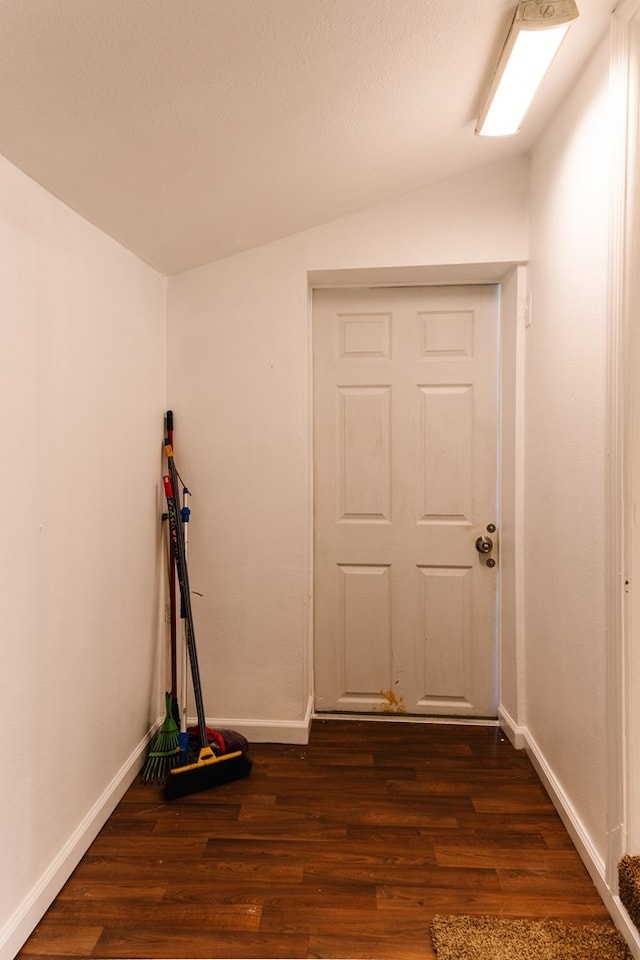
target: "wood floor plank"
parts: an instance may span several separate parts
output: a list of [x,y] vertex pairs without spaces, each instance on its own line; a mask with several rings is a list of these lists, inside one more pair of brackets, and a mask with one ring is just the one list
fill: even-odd
[[478,813],[500,813],[504,812],[515,813],[525,813],[529,815],[540,813],[551,812],[552,808],[551,800],[541,793],[529,794],[511,792],[503,796],[482,796],[472,795],[471,800],[474,810]]
[[[438,846],[435,850],[436,862],[441,866],[510,868],[515,869],[526,869],[531,862],[531,856],[528,851],[516,848],[505,848],[499,849],[486,847],[481,842],[474,846],[467,844],[456,844]],[[565,850],[545,851],[544,857],[539,859],[551,868],[562,870],[568,866],[575,863],[575,851]]]
[[49,919],[58,925],[75,920],[86,927],[97,923],[99,918],[102,922],[102,930],[113,928],[136,930],[142,926],[164,931],[166,937],[177,931],[191,928],[212,933],[220,931],[229,932],[256,931],[261,927],[262,907],[260,903],[216,903],[207,898],[194,903],[164,901],[160,903],[139,901],[134,910],[130,901],[111,900],[100,903],[95,900],[85,901],[73,901],[58,899],[51,909]]
[[[184,839],[194,841],[201,836],[206,844],[209,840],[221,843],[228,837],[249,840],[268,838],[276,834],[282,839],[294,840],[302,837],[319,842],[330,840],[338,840],[346,837],[346,826],[328,816],[314,815],[305,816],[295,813],[275,810],[267,813],[241,815],[230,830],[228,823],[212,820],[201,825],[197,836],[188,832],[194,830],[193,821],[186,824],[187,833]],[[160,821],[154,834],[158,839],[175,838],[180,829],[178,823],[170,824]]]
[[543,890],[546,896],[552,895],[557,898],[565,897],[569,887],[574,898],[582,895],[589,901],[593,888],[593,883],[586,870],[581,864],[576,865],[570,864],[567,870],[538,869],[534,866],[526,869],[498,869],[496,872],[501,889],[508,894],[520,896],[529,894],[534,895]]
[[[213,804],[204,802],[166,804],[168,803],[137,803],[123,802],[117,807],[109,821],[108,826],[109,830],[117,830],[126,827],[132,829],[136,828],[141,834],[148,828],[153,829],[158,822],[174,822],[185,818],[197,819],[204,816],[210,819]],[[237,817],[241,806],[240,802],[228,803],[222,803],[218,801],[215,805],[215,814],[218,821],[234,821]]]
[[498,813],[487,813],[479,814],[474,810],[472,815],[460,814],[457,819],[461,828],[481,828],[509,834],[534,831],[544,836],[548,847],[550,838],[556,838],[554,842],[563,841],[569,849],[575,849],[555,809],[533,814],[525,814],[513,811],[502,811]]
[[[280,882],[302,882],[304,866],[293,858],[281,861],[275,858],[253,860],[249,852],[242,850],[228,851],[225,844],[225,855],[194,860],[187,857],[181,860],[172,859],[154,864],[153,871],[146,869],[138,857],[99,857],[87,856],[82,865],[82,875],[85,880],[104,882],[118,876],[118,882],[128,884],[147,876],[164,883],[172,881],[181,882],[184,878],[213,885],[222,881],[227,874],[230,883],[251,877],[275,883]],[[65,886],[60,896],[67,890]]]
[[168,934],[153,928],[141,928],[136,931],[113,928],[106,931],[96,945],[95,956],[102,958],[147,958],[151,960],[171,960],[176,957],[197,960],[229,960],[267,957],[272,959],[306,957],[308,953],[308,936],[292,936],[278,933],[266,935],[229,934],[187,929],[178,929]]
[[367,883],[375,885],[390,885],[399,884],[416,885],[422,882],[424,875],[424,868],[422,864],[411,866],[392,862],[384,865],[345,865],[337,863],[328,866],[326,862],[321,864],[311,865],[305,870],[305,879],[319,883],[324,883],[332,879],[355,883]]
[[[467,798],[457,798],[452,803],[427,805],[423,801],[407,801],[400,803],[391,798],[379,797],[375,803],[369,794],[360,798],[337,796],[331,801],[331,819],[343,825],[350,825],[382,827],[406,827],[429,828],[443,816],[450,825],[458,812],[472,812],[472,805]],[[278,804],[278,811],[286,811],[287,815],[302,818],[310,816],[323,816],[320,812],[321,804],[317,801],[310,800],[302,805],[297,799],[283,798]],[[243,823],[251,819],[259,819],[261,815],[259,811],[244,807],[239,818]],[[279,817],[286,814],[278,812]]]
[[265,907],[288,909],[323,907],[329,902],[339,902],[344,909],[356,911],[362,909],[374,910],[376,906],[376,888],[370,884],[345,883],[333,879],[322,883],[273,883],[257,881],[231,884],[227,887],[219,886],[212,891],[210,881],[184,881],[169,884],[163,903],[193,903],[218,905],[255,904]]
[[391,931],[387,937],[351,936],[347,938],[341,935],[321,934],[312,934],[309,939],[309,951],[307,956],[319,960],[332,960],[337,957],[347,960],[435,960],[435,953],[432,947],[430,937],[425,941],[418,938],[411,940],[397,939]]
[[261,929],[276,934],[279,930],[288,935],[301,935],[312,930],[317,935],[334,935],[338,929],[346,939],[364,937],[389,936],[392,930],[394,937],[399,939],[420,940],[425,944],[429,939],[429,927],[431,918],[426,910],[413,912],[400,910],[395,912],[390,922],[389,917],[376,910],[354,912],[337,904],[329,904],[323,908],[297,908],[293,910],[276,907],[266,907],[263,914]]
[[163,900],[166,894],[168,882],[151,884],[138,882],[127,882],[122,878],[113,879],[113,875],[108,879],[97,882],[92,878],[75,875],[68,882],[58,896],[59,901],[69,900],[73,901],[96,900],[102,903],[109,900],[130,901],[135,902],[141,900],[157,902]]
[[103,927],[98,925],[92,926],[74,923],[60,924],[43,922],[35,931],[23,948],[20,955],[32,959],[36,957],[54,957],[58,958],[62,956],[81,957],[90,957],[103,931]]
[[310,861],[385,862],[407,858],[414,863],[435,862],[432,848],[429,844],[422,841],[417,830],[396,828],[381,829],[382,839],[374,839],[373,828],[368,827],[364,836],[329,838],[321,842],[303,833],[293,841],[274,832],[271,836],[247,837],[240,835],[222,841],[210,840],[202,857],[222,861],[227,858],[236,858],[244,854],[248,858],[255,858],[257,862],[266,862],[270,860],[299,863],[306,867]]
[[473,869],[426,867],[422,871],[420,884],[415,886],[409,884],[397,885],[379,885],[377,889],[378,904],[389,895],[395,896],[400,893],[404,898],[414,896],[414,892],[422,898],[425,892],[434,889],[450,890],[456,893],[462,893],[469,888],[479,889],[495,894],[505,892],[498,871],[491,869]]
[[202,855],[206,847],[207,837],[188,838],[176,837],[172,834],[165,837],[149,836],[145,834],[140,837],[125,837],[111,835],[109,831],[102,831],[95,840],[91,848],[92,855],[119,855],[126,852],[128,856],[137,856],[140,860],[163,861],[169,859],[194,859]]

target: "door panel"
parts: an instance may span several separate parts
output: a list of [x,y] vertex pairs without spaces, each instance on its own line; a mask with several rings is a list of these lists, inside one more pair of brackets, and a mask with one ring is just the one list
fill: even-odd
[[344,636],[341,646],[344,653],[344,690],[365,691],[373,689],[382,680],[390,683],[389,652],[391,644],[391,597],[390,568],[386,566],[339,565],[340,585],[339,600],[342,607],[342,621]]
[[339,503],[339,517],[341,521],[358,520],[389,522],[391,517],[391,487],[390,426],[391,400],[389,387],[341,387],[337,391],[338,411],[337,433],[338,447],[337,478]]
[[320,710],[398,712],[441,715],[494,716],[496,709],[496,573],[475,550],[475,540],[496,518],[497,295],[494,286],[321,291],[314,293],[314,577],[316,709]]
[[473,418],[473,391],[470,385],[444,387],[440,386],[421,387],[418,394],[420,432],[419,439],[420,469],[418,479],[418,489],[422,506],[422,515],[419,522],[455,521],[468,522],[471,516],[473,499],[471,463]]

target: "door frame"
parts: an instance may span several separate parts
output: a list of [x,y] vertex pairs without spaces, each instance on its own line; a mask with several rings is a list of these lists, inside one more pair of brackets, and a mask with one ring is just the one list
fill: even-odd
[[[640,76],[640,0],[620,0],[612,16],[610,39],[610,109],[612,113],[612,159],[608,298],[607,521],[607,615],[608,637],[607,664],[608,804],[607,816],[608,845],[604,879],[614,895],[618,892],[617,862],[626,853],[640,855],[640,762],[637,755],[640,738],[640,708],[637,701],[640,688],[640,596],[636,585],[640,579],[640,540],[636,510],[640,488],[640,396],[634,387],[640,356],[640,341],[636,329],[640,298],[638,235],[640,230],[640,95],[637,90]],[[640,955],[640,933],[630,923],[625,931]],[[622,926],[628,923],[623,910],[618,918]],[[615,896],[613,907],[620,907],[619,897]]]
[[[500,345],[498,381],[498,491],[500,546],[497,623],[498,677],[498,722],[515,746],[521,747],[524,718],[523,675],[523,605],[522,548],[524,372],[523,334],[527,319],[527,271],[524,262],[499,262],[309,271],[307,275],[308,289],[307,337],[308,341],[308,488],[307,531],[309,580],[308,585],[309,607],[307,628],[308,642],[307,655],[309,702],[313,704],[315,689],[313,672],[314,650],[314,578],[313,555],[314,542],[313,437],[313,293],[314,289],[384,286],[422,286],[492,284],[498,286]],[[409,717],[412,722],[446,722],[439,719]]]

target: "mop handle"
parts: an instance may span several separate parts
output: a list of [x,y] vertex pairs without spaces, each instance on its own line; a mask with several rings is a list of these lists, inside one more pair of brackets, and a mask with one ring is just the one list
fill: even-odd
[[[170,554],[169,559],[169,587],[171,599],[171,607],[170,611],[171,621],[170,625],[171,647],[171,687],[172,703],[177,700],[177,632],[175,603],[176,581],[176,570],[171,529],[169,527]],[[168,410],[165,415],[166,429],[168,444],[173,448],[173,410]]]
[[[181,675],[182,682],[181,697],[182,710],[181,723],[181,733],[185,736],[187,728],[187,680],[188,658],[188,647],[186,629],[186,621],[184,608],[181,603],[182,641],[182,652]],[[188,502],[189,492],[186,486],[183,491],[183,502],[182,513],[185,560],[188,558],[188,522],[190,518],[190,511],[187,505]]]
[[169,475],[164,477],[163,480],[169,515],[169,520],[175,552],[177,577],[184,606],[188,650],[196,705],[201,748],[206,747],[208,743],[203,699],[194,630],[188,572],[185,554],[184,533],[177,503],[175,497],[178,484],[177,472],[173,458],[172,449],[167,442],[166,448],[169,470]]

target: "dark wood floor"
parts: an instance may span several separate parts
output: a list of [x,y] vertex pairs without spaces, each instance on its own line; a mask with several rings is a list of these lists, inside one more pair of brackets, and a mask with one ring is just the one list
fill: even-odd
[[254,770],[249,778],[171,803],[162,802],[158,786],[132,786],[20,954],[25,958],[368,958],[372,960],[427,960],[434,957],[428,925],[435,914],[493,914],[584,923],[609,921],[607,912],[525,754],[514,750],[498,728],[402,723],[392,721],[315,721],[309,746],[253,745]]

